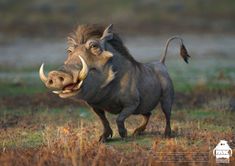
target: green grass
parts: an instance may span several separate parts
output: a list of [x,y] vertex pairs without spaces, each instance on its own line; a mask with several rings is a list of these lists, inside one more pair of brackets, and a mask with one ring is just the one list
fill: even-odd
[[173,81],[174,86],[176,91],[185,92],[191,92],[192,90],[200,88],[212,90],[224,90],[233,87],[233,86],[235,82],[235,68],[233,64],[232,63],[233,59],[229,60],[223,59],[203,59],[203,61],[200,59],[194,58],[196,59],[190,59],[189,64],[185,64],[181,59],[172,58],[168,58],[170,59],[166,62],[169,73]]
[[136,137],[132,137],[130,133],[129,134],[129,135],[127,139],[125,141],[121,140],[119,136],[114,137],[113,140],[112,140],[106,144],[114,146],[122,150],[127,152],[132,150],[131,147],[133,144],[137,144],[141,146],[146,148],[150,148],[152,145],[154,140],[154,136],[152,135],[141,135]]
[[[42,145],[46,142],[43,138],[43,134],[47,129],[48,126],[55,128],[53,132],[57,133],[55,125],[56,126],[62,126],[73,123],[78,127],[80,123],[81,119],[88,121],[90,121],[94,116],[88,109],[84,107],[80,107],[70,111],[66,108],[54,108],[52,109],[42,108],[36,111],[27,108],[21,109],[6,109],[0,108],[0,128],[1,134],[0,139],[1,145],[0,143],[0,148],[16,148],[37,147]],[[4,132],[4,123],[7,128]]]
[[[180,65],[181,62],[174,62],[170,59],[167,65],[171,78],[172,78],[175,90],[179,92],[190,92],[197,88],[209,89],[210,90],[227,89],[233,87],[235,81],[235,77],[234,72],[235,72],[235,68],[229,65],[231,61],[223,65],[223,64],[218,68],[215,64],[206,62],[201,65],[199,69],[197,65],[198,61],[192,63],[188,65]],[[10,76],[5,79],[1,77],[0,84],[0,89],[1,91],[0,96],[19,95],[23,94],[28,95],[42,92],[46,92],[47,90],[43,84],[38,77],[37,73],[35,68],[25,68],[16,71],[12,69],[8,71],[6,70],[5,74]],[[49,66],[48,71],[54,68],[54,66]]]
[[191,118],[196,119],[200,119],[207,118],[209,117],[214,118],[218,116],[220,116],[221,113],[219,112],[212,111],[198,110],[193,110],[189,112],[188,113],[188,114]]
[[25,95],[29,95],[38,93],[45,92],[47,91],[43,85],[32,84],[16,83],[9,83],[3,82],[5,83],[0,83],[0,91],[1,89],[0,97],[3,96],[10,96],[23,95],[21,94]]
[[30,132],[22,131],[21,134],[20,134],[16,136],[14,135],[6,137],[6,139],[2,140],[1,139],[1,143],[0,148],[24,148],[37,147],[43,145],[43,140],[42,135],[40,131],[32,132],[32,131]]
[[65,106],[66,107],[60,108],[53,108],[39,107],[38,110],[34,110],[31,108],[26,108],[10,109],[1,107],[0,110],[0,121],[4,122],[8,120],[9,118],[13,117],[24,118],[31,118],[35,120],[29,122],[34,123],[39,123],[43,122],[46,123],[44,124],[53,122],[58,123],[58,122],[62,123],[66,123],[70,120],[75,120],[79,121],[79,119],[84,119],[84,118],[88,120],[93,117],[93,115],[92,111],[85,107],[71,108],[69,108]]
[[[23,74],[21,73],[25,74],[29,74],[33,72],[38,76],[38,73],[40,66],[41,65],[37,66],[32,66],[28,65],[30,66],[20,67],[4,66],[0,66],[0,71],[6,73],[13,74],[11,73],[16,74],[16,73]],[[54,69],[58,68],[58,65],[54,64],[47,64],[45,72],[46,71],[50,71]]]
[[2,145],[1,143],[0,148],[24,148],[37,147],[43,145],[43,140],[42,133],[39,131],[26,131],[22,130],[21,129],[20,134],[16,135],[18,136],[12,135],[13,136],[7,135],[9,136],[5,138],[7,139],[1,140]]

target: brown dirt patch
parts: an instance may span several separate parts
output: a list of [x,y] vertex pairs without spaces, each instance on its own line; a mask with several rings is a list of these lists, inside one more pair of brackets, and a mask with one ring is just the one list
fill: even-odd
[[[74,107],[83,106],[87,105],[83,102],[75,99],[63,99],[53,94],[48,92],[49,93],[42,93],[31,95],[8,96],[1,97],[0,100],[0,107],[3,107],[11,109],[18,108],[35,108],[42,107],[55,108]],[[196,89],[192,92],[188,93],[176,92],[175,94],[174,109],[202,107],[210,101],[219,98],[225,98],[223,97],[230,98],[232,102],[235,98],[235,91],[231,89],[223,90],[204,90]]]

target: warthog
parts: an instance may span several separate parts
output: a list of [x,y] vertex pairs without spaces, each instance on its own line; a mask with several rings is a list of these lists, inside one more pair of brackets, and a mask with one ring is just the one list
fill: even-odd
[[173,85],[164,63],[166,56],[169,43],[174,39],[178,39],[181,43],[181,49],[180,54],[186,63],[189,56],[181,38],[179,37],[173,37],[169,39],[166,44],[165,52],[160,61],[148,63],[141,63],[136,61],[130,54],[120,38],[117,34],[112,31],[112,24],[106,28],[96,25],[81,25],[73,34],[68,37],[68,57],[64,64],[60,69],[49,72],[47,77],[44,73],[43,63],[40,68],[39,73],[41,79],[47,88],[54,89],[54,93],[58,94],[62,98],[74,97],[88,103],[99,117],[104,127],[103,133],[100,137],[99,141],[105,141],[112,137],[113,133],[105,114],[107,112],[114,114],[119,114],[116,121],[120,137],[124,138],[128,135],[124,125],[125,119],[131,115],[142,115],[144,119],[143,123],[135,129],[133,134],[137,135],[144,131],[149,120],[152,111],[160,101],[161,107],[165,115],[166,121],[165,136],[170,136],[171,132],[170,121],[171,111],[174,95]]

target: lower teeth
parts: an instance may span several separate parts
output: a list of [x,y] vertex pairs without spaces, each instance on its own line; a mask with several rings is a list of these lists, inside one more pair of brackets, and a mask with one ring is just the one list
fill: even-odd
[[[51,91],[56,94],[60,94],[69,93],[73,91],[69,89],[65,89],[67,90],[55,91]],[[83,81],[79,81],[81,82],[74,88],[72,89],[76,90],[80,89],[81,85],[82,85]]]
[[67,93],[71,92],[71,90],[64,90],[63,93]]
[[51,91],[56,94],[71,93],[70,92],[72,91],[70,90],[64,90],[62,91]]

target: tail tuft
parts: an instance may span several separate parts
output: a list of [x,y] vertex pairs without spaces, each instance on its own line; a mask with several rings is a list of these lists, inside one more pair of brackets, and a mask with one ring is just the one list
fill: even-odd
[[188,58],[190,58],[190,55],[189,57],[188,52],[186,48],[182,42],[180,50],[180,55],[184,60],[187,64],[188,62]]
[[167,40],[164,53],[160,60],[160,62],[164,64],[165,63],[165,59],[167,54],[167,50],[169,45],[172,40],[176,39],[180,40],[181,44],[180,52],[180,56],[183,58],[186,63],[188,63],[188,58],[190,57],[188,53],[186,48],[183,43],[183,39],[181,37],[177,36],[174,36],[172,37]]

